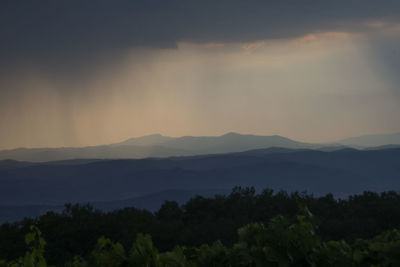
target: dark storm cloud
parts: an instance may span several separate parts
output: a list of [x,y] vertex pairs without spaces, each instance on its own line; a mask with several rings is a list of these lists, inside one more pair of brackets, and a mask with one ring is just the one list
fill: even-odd
[[61,59],[64,65],[74,64],[78,61],[94,59],[101,55],[113,55],[128,48],[140,46],[147,47],[174,47],[178,41],[209,42],[249,42],[258,40],[294,37],[321,30],[342,30],[351,31],[363,30],[363,23],[367,20],[397,20],[400,15],[400,2],[396,0],[377,1],[353,0],[318,1],[314,0],[271,1],[217,0],[208,1],[172,0],[156,0],[137,1],[119,0],[115,1],[107,0],[90,1],[86,0],[44,0],[30,1],[2,0],[0,10],[0,30],[1,34],[0,51],[0,59],[4,62],[14,62],[36,60],[44,62]]

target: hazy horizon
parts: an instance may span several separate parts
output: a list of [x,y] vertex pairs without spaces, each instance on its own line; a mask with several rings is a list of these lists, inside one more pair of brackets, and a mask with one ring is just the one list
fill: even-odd
[[158,133],[168,136],[197,136],[220,135],[233,131],[246,134],[267,135],[278,135],[303,142],[324,143],[360,135],[400,132],[400,80],[398,75],[400,68],[400,3],[388,0],[377,3],[367,3],[358,0],[350,1],[291,3],[285,4],[277,2],[207,1],[188,3],[173,0],[168,2],[158,1],[151,2],[101,1],[86,4],[79,1],[43,2],[34,4],[29,1],[6,1],[0,12],[4,22],[0,47],[0,149],[9,149],[19,147],[78,147],[115,143],[132,137]]
[[[87,145],[71,146],[42,146],[44,147],[32,146],[16,147],[6,148],[0,147],[0,150],[9,150],[25,148],[29,149],[36,148],[79,148],[90,147],[115,144],[133,139],[144,137],[157,135],[165,137],[177,138],[186,137],[220,137],[229,134],[247,135],[260,136],[278,136],[286,138],[298,142],[313,144],[317,144],[326,145],[338,143],[343,140],[361,137],[375,136],[375,135],[379,136],[394,135],[400,134],[400,132],[386,133],[365,134],[354,136],[350,136],[336,140],[332,140],[323,142],[317,142],[300,140],[277,134],[266,135],[254,133],[245,133],[233,131],[229,131],[221,134],[207,135],[193,135],[187,134],[189,135],[173,136],[167,135],[160,133],[152,133],[139,136],[133,136],[129,137],[119,140],[115,140],[109,143],[103,143]],[[372,148],[375,145],[371,145]]]

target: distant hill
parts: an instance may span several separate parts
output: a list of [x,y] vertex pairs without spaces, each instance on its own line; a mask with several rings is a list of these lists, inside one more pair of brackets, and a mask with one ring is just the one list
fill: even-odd
[[35,164],[30,162],[25,162],[13,160],[0,160],[0,171],[2,170],[6,170],[16,168],[30,166]]
[[306,149],[268,148],[225,154],[164,158],[113,160],[80,160],[39,163],[20,163],[13,161],[0,161],[0,207],[9,218],[13,216],[12,208],[17,206],[18,216],[22,215],[25,206],[36,206],[39,211],[47,210],[49,206],[57,207],[67,202],[80,203],[90,202],[103,209],[112,209],[131,205],[153,210],[164,200],[179,200],[186,199],[197,192],[204,194],[216,192],[228,192],[235,186],[253,186],[258,190],[269,188],[276,190],[306,191],[319,195],[333,193],[338,198],[368,190],[375,191],[400,190],[400,168],[398,162],[400,155],[400,148],[373,150],[342,149],[330,151],[322,151]]
[[[120,200],[110,201],[91,202],[90,204],[95,208],[104,211],[111,211],[124,208],[133,207],[140,209],[145,209],[153,212],[157,211],[166,200],[179,202],[179,204],[183,204],[196,195],[200,195],[204,197],[212,197],[217,194],[222,195],[220,194],[226,195],[230,193],[230,190],[215,190],[211,189],[209,190],[194,190],[190,191],[180,190],[170,190],[149,194],[144,196]],[[47,204],[43,205],[36,205],[0,206],[0,224],[7,221],[10,222],[20,220],[26,217],[37,217],[49,211],[60,212],[64,210],[64,205],[52,205]]]
[[170,140],[162,145],[166,146],[166,147],[191,151],[194,151],[198,154],[223,153],[237,152],[255,149],[274,147],[291,148],[307,148],[316,147],[315,145],[294,141],[290,139],[276,135],[272,136],[267,136],[245,135],[231,132],[221,136],[198,137],[186,136]]
[[102,159],[130,159],[152,157],[161,157],[182,156],[206,154],[238,152],[249,150],[273,147],[294,148],[307,148],[316,147],[316,145],[298,142],[279,136],[267,136],[245,135],[234,133],[229,133],[221,136],[215,136],[197,137],[187,136],[176,138],[164,136],[157,134],[129,139],[123,142],[107,145],[76,148],[21,148],[17,149],[0,151],[0,160],[9,159],[23,161],[42,162],[60,160],[85,159],[91,158]]
[[136,138],[131,138],[122,142],[113,144],[111,145],[113,146],[159,146],[166,142],[175,139],[172,137],[164,136],[160,134],[151,134],[153,135],[149,135]]
[[186,151],[178,150],[172,148],[168,148],[160,146],[144,146],[122,145],[104,145],[102,146],[97,146],[77,148],[21,148],[17,149],[0,151],[0,159],[9,159],[23,161],[41,162],[80,159],[127,159],[151,157],[163,157],[187,155],[192,154]]
[[133,138],[120,142],[107,145],[84,147],[39,148],[22,148],[7,150],[0,150],[0,160],[12,160],[36,162],[59,161],[63,160],[84,159],[136,159],[153,157],[189,156],[211,154],[218,154],[248,151],[246,150],[265,149],[275,147],[283,149],[315,149],[323,151],[333,151],[342,149],[348,147],[353,147],[363,149],[379,149],[400,146],[400,133],[396,134],[378,135],[367,135],[349,138],[334,143],[320,144],[314,144],[295,141],[278,135],[269,136],[247,135],[231,132],[221,136],[194,136],[170,137],[157,134]]
[[374,147],[392,145],[400,145],[400,133],[396,133],[394,134],[388,134],[368,135],[364,135],[357,137],[353,137],[345,139],[342,140],[337,143],[339,143],[343,145],[350,146],[363,147],[365,148],[370,147]]

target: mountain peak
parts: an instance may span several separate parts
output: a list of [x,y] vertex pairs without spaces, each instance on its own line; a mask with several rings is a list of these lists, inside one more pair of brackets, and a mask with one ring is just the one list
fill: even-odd
[[227,133],[221,136],[241,136],[241,134],[234,132],[229,132]]
[[115,144],[116,145],[135,145],[142,146],[155,145],[159,145],[171,139],[172,139],[172,137],[164,136],[158,133],[154,133],[156,134],[152,134],[144,136],[133,138],[128,139],[122,142]]

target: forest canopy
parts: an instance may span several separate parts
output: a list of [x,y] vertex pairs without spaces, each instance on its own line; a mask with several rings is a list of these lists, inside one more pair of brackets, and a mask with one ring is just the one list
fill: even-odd
[[[229,196],[217,196],[210,198],[196,196],[181,206],[174,202],[166,201],[156,213],[131,208],[105,213],[94,209],[89,205],[77,205],[67,204],[61,213],[49,212],[35,219],[25,219],[19,222],[3,224],[0,228],[0,259],[9,262],[26,256],[27,248],[25,235],[34,232],[36,238],[44,239],[46,244],[42,252],[44,260],[50,265],[61,266],[79,259],[94,266],[130,266],[128,265],[97,265],[93,263],[97,258],[121,256],[120,260],[126,264],[137,246],[151,247],[158,259],[172,257],[188,260],[186,265],[147,265],[153,266],[205,266],[199,262],[209,260],[212,266],[266,266],[254,265],[259,253],[277,249],[286,255],[289,261],[301,259],[303,263],[308,262],[340,260],[346,260],[355,264],[371,260],[381,264],[384,260],[390,262],[395,260],[396,251],[400,251],[400,234],[396,229],[400,229],[400,195],[395,192],[386,192],[380,193],[366,192],[343,199],[336,199],[331,195],[318,197],[305,193],[288,193],[284,191],[275,192],[267,189],[257,194],[253,188],[244,188],[236,187]],[[250,261],[240,260],[244,265],[230,265],[226,262],[219,265],[213,260],[236,257],[246,257]],[[329,265],[325,266],[352,266],[344,264]],[[318,251],[315,256],[307,250]]]

